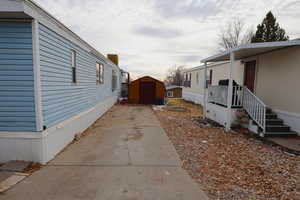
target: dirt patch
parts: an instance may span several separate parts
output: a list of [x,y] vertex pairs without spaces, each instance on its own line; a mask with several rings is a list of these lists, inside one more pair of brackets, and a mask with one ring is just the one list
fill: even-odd
[[193,118],[193,121],[197,123],[200,127],[213,127],[220,128],[223,126],[214,121],[207,118],[205,119],[202,117],[196,117],[198,118]]
[[42,164],[34,162],[31,162],[22,172],[22,173],[26,173],[30,174],[41,169],[42,168]]
[[185,112],[189,111],[189,110],[183,107],[172,107],[167,109],[169,110],[167,111],[176,112]]
[[[136,107],[135,110],[136,111],[141,112],[145,109],[143,108],[144,106],[144,105],[140,105]],[[135,104],[135,106],[136,106],[136,105]],[[142,106],[143,106],[143,107],[142,108]]]
[[[300,199],[300,157],[285,152],[279,147],[265,143],[260,140],[241,133],[237,131],[225,132],[224,128],[220,127],[213,127],[201,125],[190,112],[178,113],[168,111],[168,107],[173,105],[171,104],[161,111],[155,111],[156,114],[167,134],[174,145],[182,161],[182,166],[209,196],[212,199],[259,199],[263,200],[274,199],[285,199],[293,200]],[[186,109],[196,108],[194,104],[186,105]]]
[[159,111],[164,112],[168,112],[168,116],[172,117],[183,116],[198,117],[202,116],[202,107],[196,104],[190,103],[185,101],[181,99],[169,99],[168,102],[167,106],[165,107],[166,108]]

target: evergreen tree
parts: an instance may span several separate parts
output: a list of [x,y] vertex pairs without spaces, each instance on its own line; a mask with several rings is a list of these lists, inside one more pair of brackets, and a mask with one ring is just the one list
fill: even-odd
[[285,30],[279,26],[278,22],[276,22],[276,18],[274,16],[271,11],[269,11],[266,16],[263,20],[262,23],[257,26],[257,30],[253,37],[252,36],[251,41],[252,43],[257,42],[264,42],[281,41],[285,41],[289,39],[289,37],[285,35]]

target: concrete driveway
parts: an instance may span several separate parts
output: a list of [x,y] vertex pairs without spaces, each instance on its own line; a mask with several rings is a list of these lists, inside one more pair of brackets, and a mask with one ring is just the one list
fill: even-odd
[[198,186],[180,166],[180,160],[173,146],[164,132],[150,107],[142,106],[115,106],[94,124],[88,131],[88,135],[82,138],[76,143],[71,145],[46,166],[41,170],[35,173],[8,191],[4,194],[0,195],[0,199],[10,200],[8,199],[61,200],[89,199],[118,200],[203,200],[208,199]]

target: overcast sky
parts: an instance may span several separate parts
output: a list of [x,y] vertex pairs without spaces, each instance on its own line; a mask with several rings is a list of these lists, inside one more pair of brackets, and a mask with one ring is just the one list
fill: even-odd
[[218,52],[217,38],[220,28],[237,17],[242,18],[248,27],[255,29],[257,24],[261,22],[267,12],[271,10],[277,18],[280,24],[287,32],[291,39],[300,37],[300,0],[36,0],[39,4],[103,54],[111,53],[115,53],[119,54],[120,60],[120,67],[130,72],[135,78],[144,75],[148,75],[162,79],[165,77],[168,68],[175,65],[184,65],[187,67],[193,67],[199,65],[201,59]]

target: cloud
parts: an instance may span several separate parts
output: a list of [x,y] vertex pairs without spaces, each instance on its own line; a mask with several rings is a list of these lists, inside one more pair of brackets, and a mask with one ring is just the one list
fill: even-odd
[[300,15],[300,11],[299,13],[300,7],[300,1],[293,1],[289,3],[286,3],[288,4],[282,6],[281,13],[283,16],[298,17],[299,19]]
[[156,1],[154,5],[155,7],[161,15],[167,18],[178,18],[185,17],[194,18],[212,16],[216,15],[221,9],[224,2],[224,0],[171,0],[156,0]]
[[180,30],[173,28],[158,27],[144,26],[143,25],[134,28],[134,32],[137,34],[150,37],[164,38],[171,38],[178,37],[183,35],[183,32]]
[[179,60],[181,60],[183,62],[198,62],[196,61],[200,62],[200,56],[196,54],[197,55],[191,55],[179,56]]
[[225,25],[236,17],[242,18],[245,22],[247,27],[254,27],[262,21],[267,11],[272,10],[280,24],[292,38],[300,38],[299,13],[299,0],[194,0],[132,0],[128,1],[120,0],[91,0],[87,1],[77,0],[35,0],[43,7],[103,54],[111,53],[115,53],[119,54],[121,68],[132,73],[136,77],[147,75],[162,79],[166,74],[167,69],[175,65],[184,65],[187,67],[199,66],[199,60],[218,52],[217,37],[221,27]]

